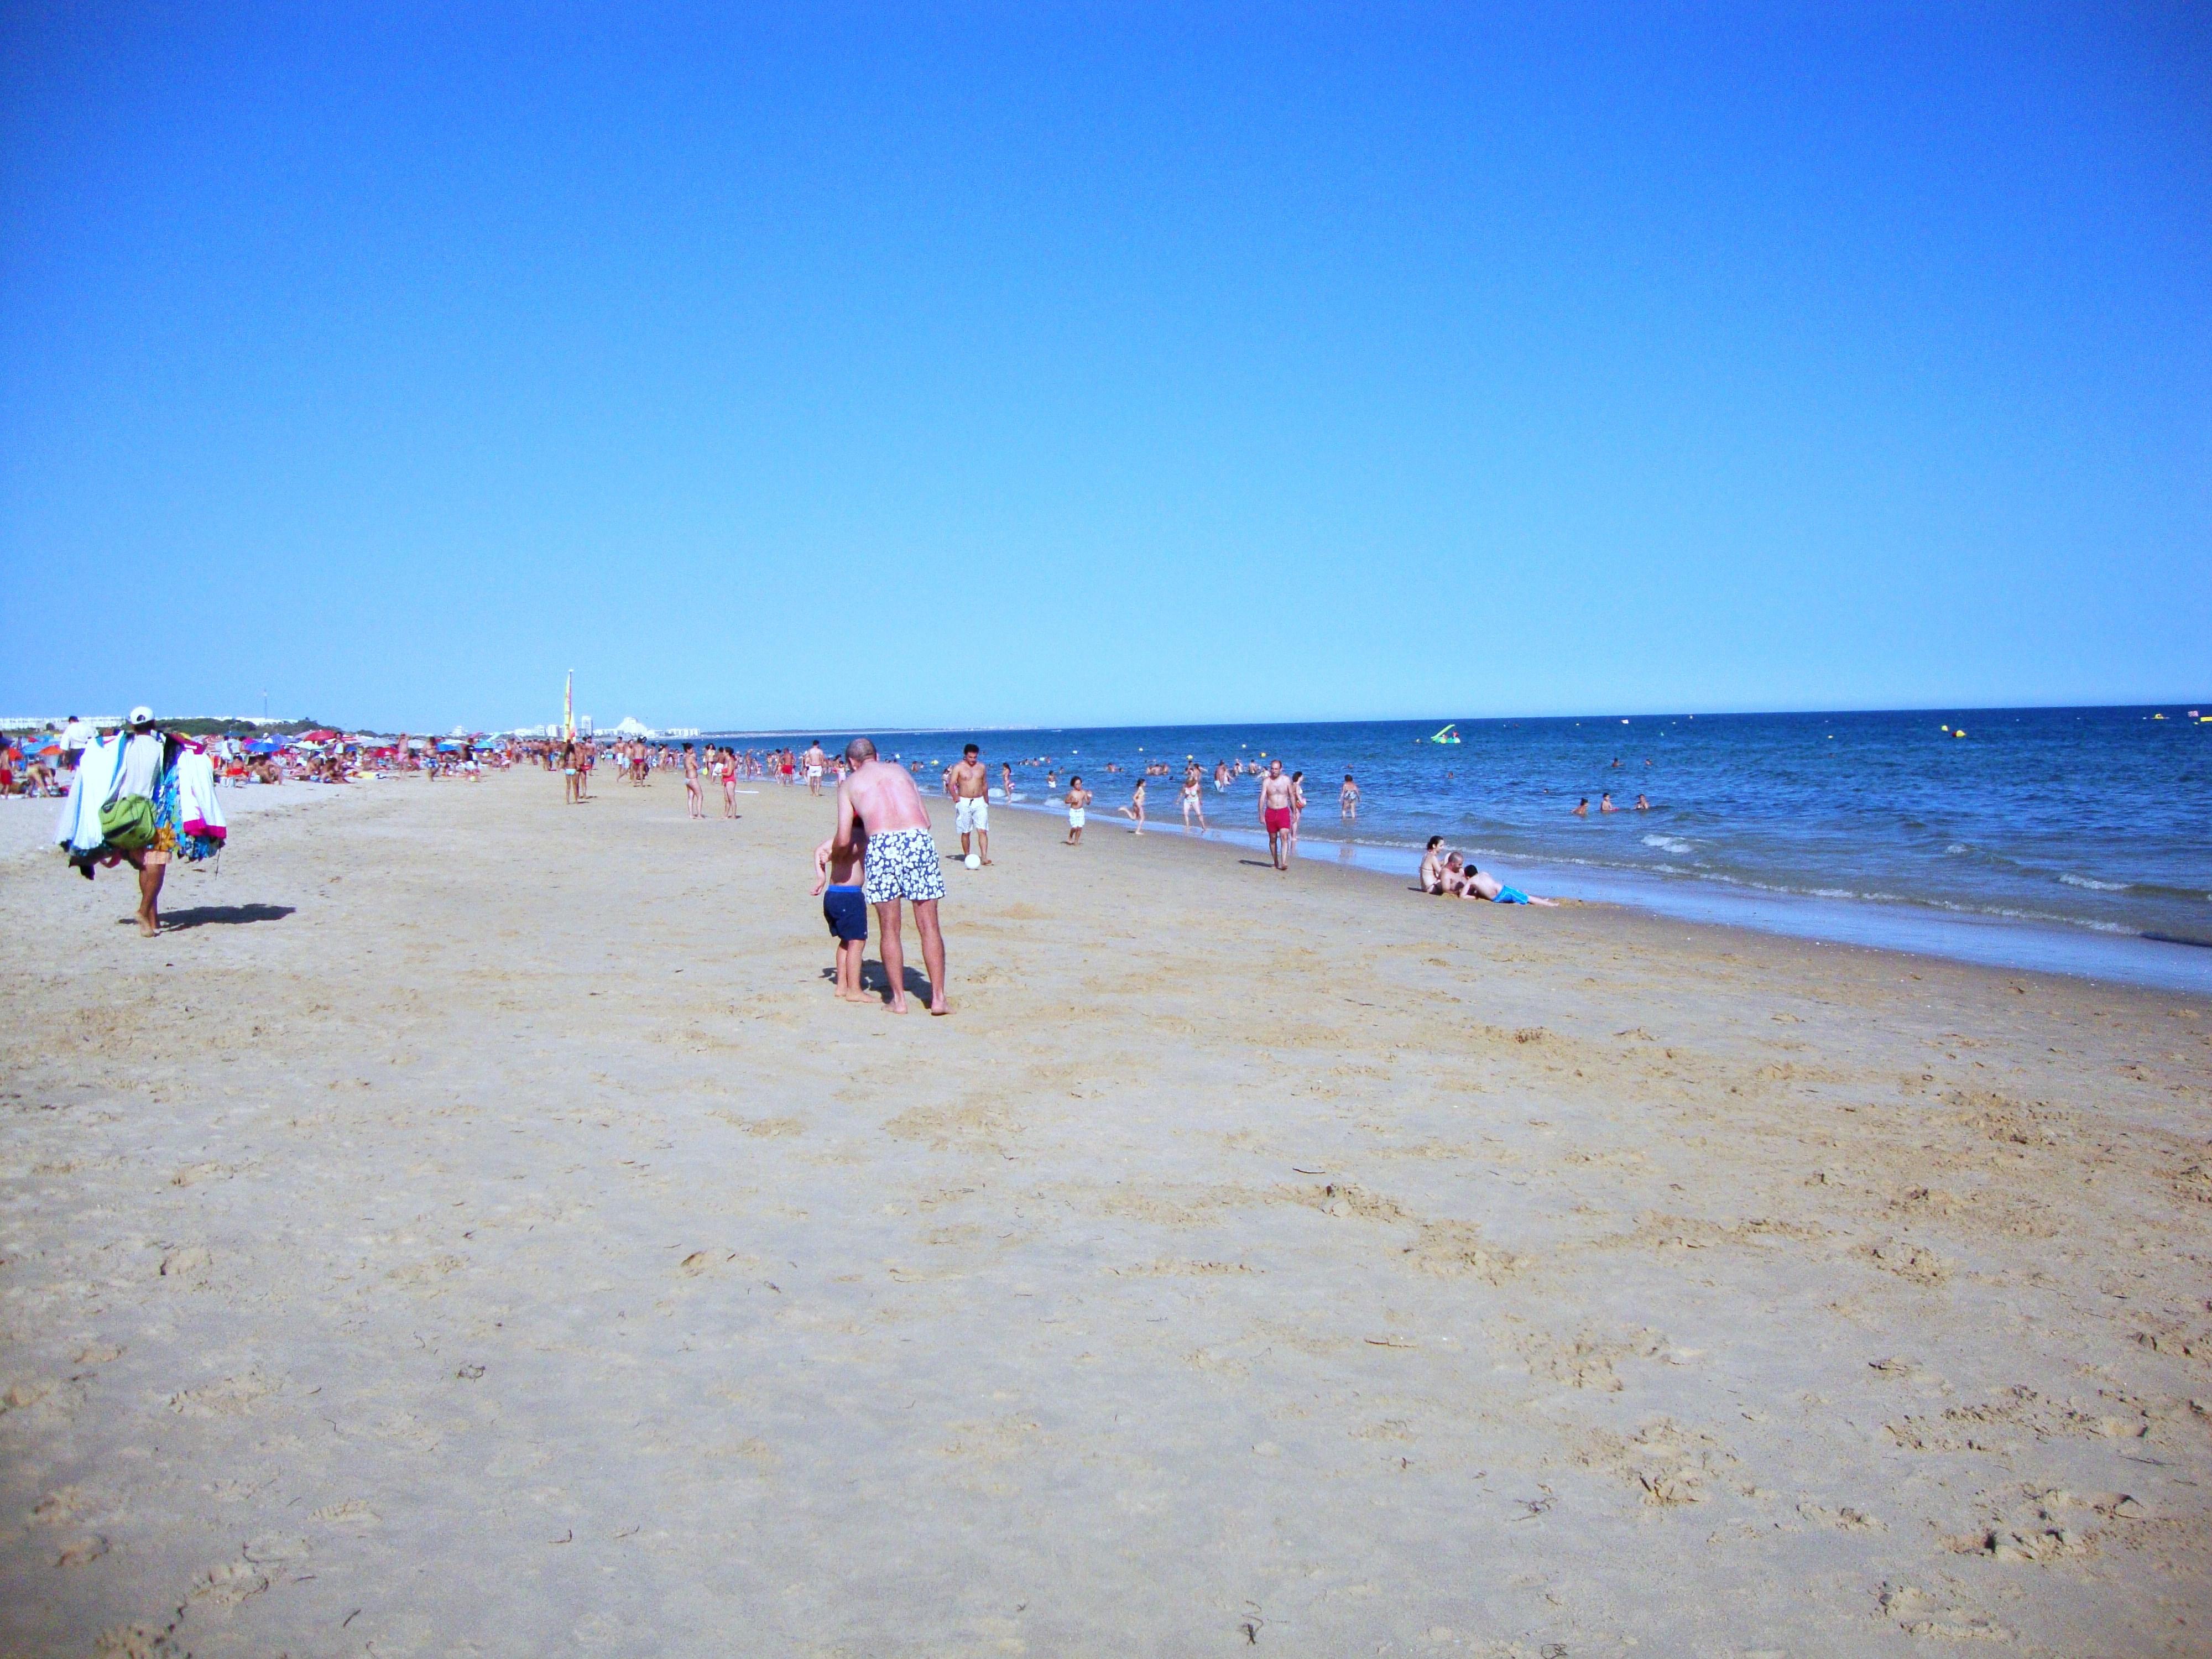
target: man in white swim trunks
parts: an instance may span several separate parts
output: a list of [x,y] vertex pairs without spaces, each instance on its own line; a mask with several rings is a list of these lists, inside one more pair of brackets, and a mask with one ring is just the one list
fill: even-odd
[[806,780],[811,796],[819,797],[822,793],[822,781],[826,757],[817,738],[813,740],[804,757]]
[[963,761],[945,771],[944,781],[945,793],[956,802],[956,827],[961,839],[961,853],[963,861],[969,854],[971,835],[975,840],[981,863],[988,866],[993,862],[988,853],[988,769],[981,763],[979,746],[972,742],[964,746]]
[[937,908],[946,889],[927,811],[911,776],[903,768],[882,763],[871,739],[856,737],[845,750],[854,769],[837,788],[837,826],[833,840],[833,860],[853,842],[855,821],[867,831],[864,892],[878,919],[881,957],[890,993],[890,1010],[899,1014],[908,1012],[904,985],[901,900],[911,902],[930,985],[930,1014],[949,1016],[945,951]]

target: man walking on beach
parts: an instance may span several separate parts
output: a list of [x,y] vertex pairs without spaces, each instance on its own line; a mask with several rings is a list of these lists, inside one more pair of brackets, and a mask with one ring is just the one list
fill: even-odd
[[804,757],[806,779],[811,796],[818,798],[822,793],[822,781],[826,757],[817,738],[812,741]]
[[890,1012],[906,1013],[901,901],[911,902],[929,981],[932,1015],[950,1015],[944,947],[937,908],[946,890],[925,805],[910,775],[903,769],[881,763],[871,740],[856,737],[845,750],[853,769],[837,788],[837,823],[832,849],[851,848],[856,819],[867,833],[863,892],[878,920],[881,957],[891,994]]
[[1280,758],[1273,759],[1260,784],[1259,804],[1261,821],[1268,836],[1270,855],[1278,872],[1287,872],[1293,820],[1295,787],[1291,778],[1285,775]]
[[981,763],[978,745],[971,742],[964,746],[963,761],[945,773],[945,792],[956,801],[956,828],[960,836],[963,860],[969,857],[971,834],[975,840],[981,865],[992,864],[988,851],[988,769]]

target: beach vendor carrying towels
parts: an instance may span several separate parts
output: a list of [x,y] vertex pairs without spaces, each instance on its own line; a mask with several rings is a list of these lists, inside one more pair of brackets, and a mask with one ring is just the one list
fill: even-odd
[[216,793],[213,762],[202,744],[156,730],[150,708],[133,708],[125,728],[110,739],[88,744],[73,777],[57,827],[57,838],[72,866],[90,881],[96,866],[127,863],[138,872],[140,900],[136,917],[142,934],[150,938],[159,930],[158,902],[167,865],[174,857],[198,863],[222,849],[227,831]]

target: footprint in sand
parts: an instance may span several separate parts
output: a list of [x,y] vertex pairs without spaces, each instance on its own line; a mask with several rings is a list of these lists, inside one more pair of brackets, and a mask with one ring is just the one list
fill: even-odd
[[191,1418],[212,1418],[246,1414],[263,1399],[276,1392],[280,1385],[255,1370],[240,1376],[228,1377],[169,1396],[167,1404],[171,1411]]
[[204,1279],[212,1266],[213,1254],[204,1246],[173,1247],[165,1252],[160,1262],[158,1276],[163,1279],[181,1281]]
[[241,1560],[209,1567],[196,1577],[189,1594],[191,1600],[217,1607],[232,1607],[270,1588],[271,1578],[249,1561]]
[[84,1565],[106,1554],[110,1546],[105,1538],[95,1534],[88,1534],[78,1538],[64,1546],[57,1553],[54,1565],[58,1568],[69,1568]]
[[1950,1276],[1949,1265],[1926,1247],[1892,1239],[1865,1247],[1865,1254],[1878,1267],[1911,1283],[1933,1287],[1946,1283]]

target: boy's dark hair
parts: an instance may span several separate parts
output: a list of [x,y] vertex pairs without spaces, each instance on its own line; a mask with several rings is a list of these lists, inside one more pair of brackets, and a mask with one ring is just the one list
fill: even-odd
[[979,754],[979,746],[971,742],[963,746],[963,754],[972,756]]

